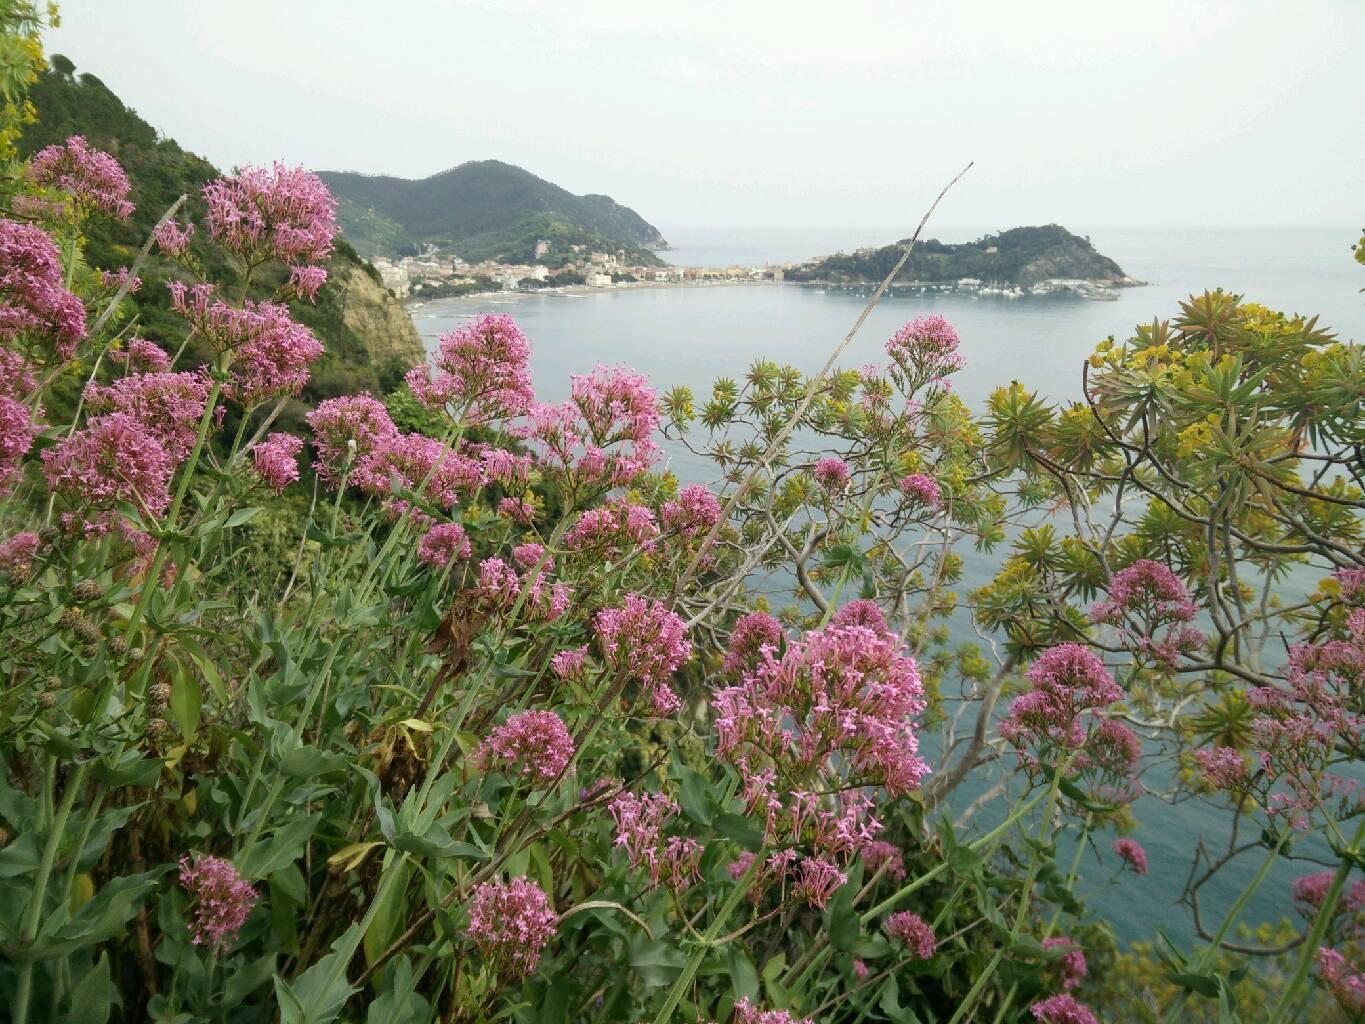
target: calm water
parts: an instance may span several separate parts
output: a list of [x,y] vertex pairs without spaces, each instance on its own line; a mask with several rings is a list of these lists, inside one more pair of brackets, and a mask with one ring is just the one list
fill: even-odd
[[[841,364],[855,367],[884,358],[883,342],[902,323],[921,312],[940,312],[958,326],[967,365],[955,378],[955,388],[976,409],[993,388],[1015,379],[1057,401],[1079,398],[1081,363],[1106,336],[1129,337],[1135,323],[1178,315],[1178,302],[1193,292],[1221,287],[1285,312],[1315,313],[1343,339],[1365,340],[1365,269],[1353,261],[1349,248],[1360,230],[1342,229],[1154,229],[1076,228],[1147,287],[1124,290],[1114,303],[1062,297],[1008,299],[947,294],[883,300],[846,353]],[[814,372],[850,328],[865,299],[788,285],[742,285],[612,291],[579,296],[542,295],[483,296],[425,304],[413,314],[427,343],[475,312],[498,311],[513,314],[534,343],[533,368],[539,397],[555,401],[567,395],[569,375],[598,363],[624,363],[648,374],[660,389],[687,384],[701,399],[717,376],[741,377],[750,361],[763,356]],[[1214,838],[1207,813],[1195,802],[1172,808],[1149,798],[1135,807],[1151,866],[1150,875],[1105,888],[1113,860],[1103,839],[1104,868],[1088,857],[1082,869],[1091,906],[1109,918],[1123,939],[1151,938],[1155,926],[1188,940],[1192,933],[1187,912],[1175,906],[1196,836]],[[861,245],[885,244],[897,234],[863,229],[804,231],[736,230],[665,230],[676,248],[663,255],[675,264],[724,266],[790,262]],[[1244,919],[1254,921],[1289,915],[1288,883],[1314,867],[1285,865],[1273,875]],[[671,466],[682,479],[708,481],[712,467],[682,451],[672,450]],[[1222,888],[1204,887],[1206,925],[1240,888],[1231,872]],[[994,560],[970,559],[971,586],[988,579]],[[945,241],[971,240],[983,230],[932,231]],[[1242,877],[1251,876],[1259,857],[1248,857]]]

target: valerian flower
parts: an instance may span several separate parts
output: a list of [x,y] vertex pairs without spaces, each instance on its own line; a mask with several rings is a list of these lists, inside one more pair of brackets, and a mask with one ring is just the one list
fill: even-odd
[[467,935],[484,956],[500,970],[505,969],[514,977],[526,977],[535,971],[545,947],[554,935],[559,921],[545,892],[531,880],[521,877],[505,883],[495,880],[482,883],[474,888],[468,907]]
[[187,857],[181,857],[179,881],[192,897],[190,927],[193,943],[217,950],[231,943],[246,921],[258,898],[254,889],[230,861],[208,855],[203,855],[192,861]]

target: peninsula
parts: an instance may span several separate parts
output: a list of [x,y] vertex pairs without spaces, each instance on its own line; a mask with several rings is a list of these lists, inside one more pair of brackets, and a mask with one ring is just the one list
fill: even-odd
[[[1099,253],[1088,239],[1055,225],[1020,227],[985,236],[973,242],[952,244],[933,239],[918,242],[909,260],[892,283],[897,289],[958,290],[1013,296],[1071,290],[1091,298],[1110,298],[1113,288],[1143,284],[1127,275],[1115,261]],[[839,253],[787,268],[785,279],[800,283],[853,288],[880,283],[900,259],[906,240],[885,247],[860,249],[850,254]]]

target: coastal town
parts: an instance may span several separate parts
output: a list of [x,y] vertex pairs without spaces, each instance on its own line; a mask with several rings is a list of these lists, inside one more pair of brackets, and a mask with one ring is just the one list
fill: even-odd
[[[511,263],[489,260],[472,263],[427,243],[419,254],[371,260],[384,285],[401,299],[419,301],[491,292],[593,290],[695,285],[779,283],[793,270],[809,267],[803,263],[719,266],[644,265],[631,261],[625,249],[605,253],[574,244],[567,253],[553,254],[550,241],[537,241],[532,263]],[[1107,283],[1071,278],[1051,278],[1025,287],[968,276],[949,281],[898,281],[891,289],[893,294],[961,293],[1005,299],[1059,295],[1069,295],[1091,300],[1113,301],[1118,293]],[[875,285],[806,280],[801,284],[862,294]],[[875,250],[859,248],[852,255],[865,257]],[[1125,278],[1121,285],[1142,283]]]

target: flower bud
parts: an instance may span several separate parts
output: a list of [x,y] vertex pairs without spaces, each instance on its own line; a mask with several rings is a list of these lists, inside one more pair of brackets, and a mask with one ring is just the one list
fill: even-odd
[[170,686],[163,682],[155,684],[148,689],[147,696],[147,705],[150,711],[158,714],[167,707],[171,691]]
[[128,651],[128,657],[130,661],[137,662],[142,660],[145,655],[144,649],[141,647],[134,647]]
[[110,640],[108,645],[111,655],[119,659],[129,652],[129,647],[126,641],[121,637],[115,637]]
[[146,725],[145,732],[148,739],[155,740],[165,735],[169,730],[169,724],[163,719],[158,717],[149,720]]
[[46,689],[55,691],[61,689],[63,685],[63,679],[59,676],[54,674],[47,677],[46,684]]
[[99,644],[94,642],[82,644],[81,651],[82,656],[88,660],[92,660],[98,655],[100,648]]
[[45,526],[38,531],[39,540],[45,544],[50,544],[56,541],[60,535],[57,527]]
[[96,600],[103,594],[103,588],[98,581],[91,579],[85,579],[76,583],[73,591],[75,599],[79,602],[84,603]]
[[74,628],[77,623],[81,621],[80,612],[74,608],[67,608],[63,610],[58,622],[59,627],[69,630]]
[[57,694],[50,692],[43,692],[39,698],[39,704],[44,709],[51,709],[57,705]]
[[87,645],[98,642],[102,635],[99,627],[88,619],[80,618],[75,622],[73,630],[77,638]]
[[31,566],[21,563],[17,563],[8,567],[7,574],[7,581],[11,587],[18,588],[28,581],[31,570]]

